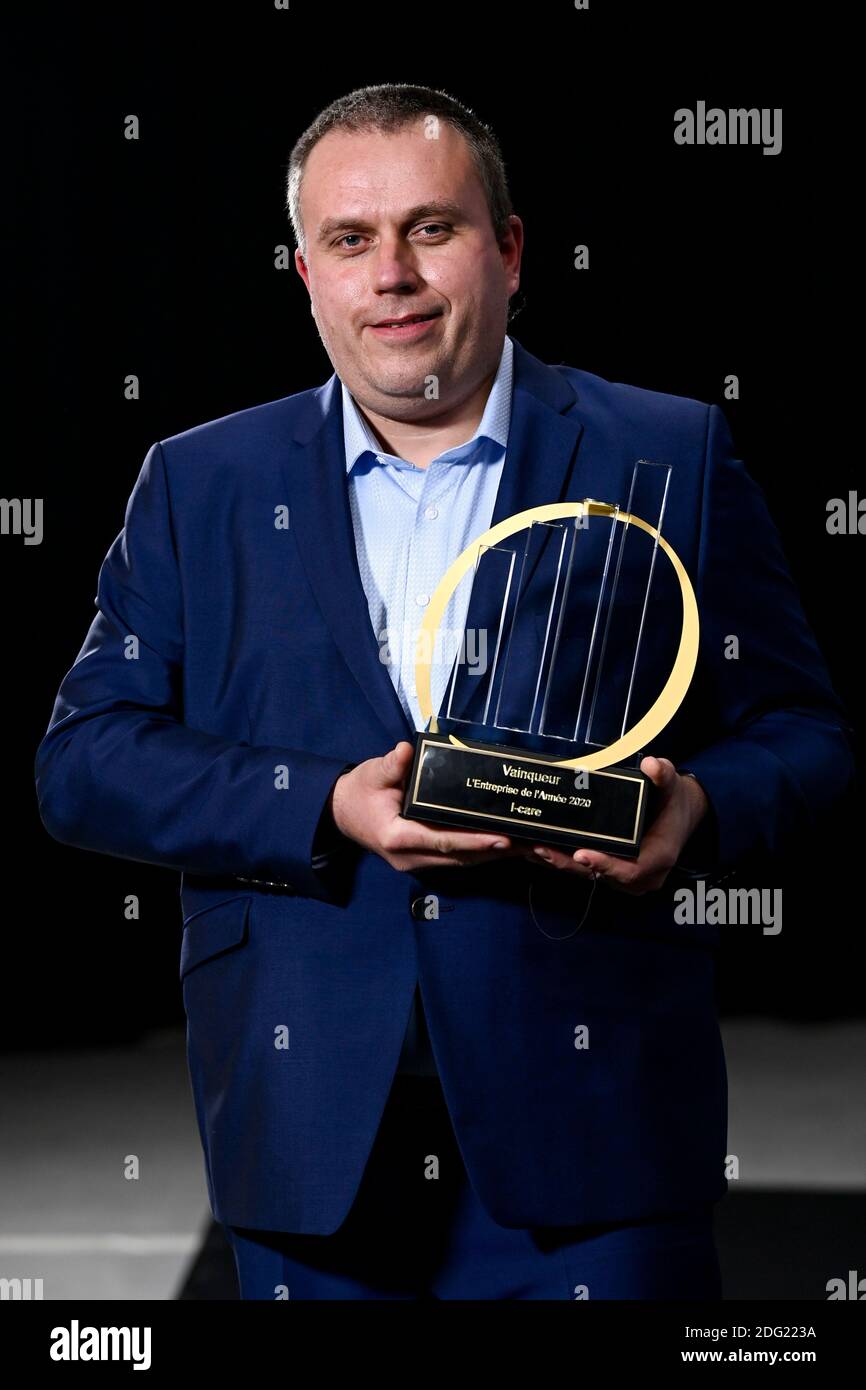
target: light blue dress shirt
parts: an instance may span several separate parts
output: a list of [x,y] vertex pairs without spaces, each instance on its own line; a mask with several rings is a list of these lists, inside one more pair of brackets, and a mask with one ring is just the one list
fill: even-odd
[[[413,727],[424,729],[415,688],[414,671],[419,629],[431,597],[444,572],[474,538],[490,526],[507,448],[512,402],[513,342],[506,334],[498,369],[479,424],[471,439],[440,454],[425,469],[383,451],[342,381],[343,427],[348,490],[359,568],[367,599],[370,618],[384,664]],[[466,616],[471,589],[471,576],[457,588],[443,618],[439,641],[432,652],[431,689],[433,710],[439,712]],[[401,1073],[436,1075],[420,999],[417,989],[399,1067]],[[485,652],[467,641],[467,660],[483,660]]]

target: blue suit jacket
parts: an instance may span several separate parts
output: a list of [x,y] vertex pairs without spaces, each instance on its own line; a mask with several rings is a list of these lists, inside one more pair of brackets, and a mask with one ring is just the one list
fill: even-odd
[[[716,928],[675,923],[671,885],[637,899],[599,887],[585,928],[564,940],[584,912],[585,884],[525,860],[401,875],[379,857],[352,845],[323,872],[313,865],[327,796],[340,771],[413,736],[378,651],[359,574],[346,494],[339,383],[335,375],[323,386],[219,419],[152,445],[129,499],[124,525],[99,570],[96,617],[62,687],[35,761],[40,812],[48,832],[65,844],[182,870],[181,974],[190,1072],[214,1216],[228,1224],[328,1235],[341,1225],[357,1191],[391,1085],[418,979],[440,1078],[470,1179],[493,1218],[507,1227],[627,1220],[724,1193],[726,1073],[713,996]],[[775,852],[819,822],[852,777],[846,721],[803,613],[761,491],[738,460],[720,407],[609,382],[580,369],[544,365],[517,342],[509,448],[493,522],[536,503],[588,497],[625,501],[634,460],[647,457],[674,467],[664,531],[693,578],[703,623],[699,668],[684,707],[651,751],[697,773],[714,807],[693,845],[721,876],[759,850]],[[678,632],[679,614],[659,599],[649,613],[650,633]],[[725,659],[727,635],[739,636],[740,659]],[[411,906],[434,894],[438,918]],[[664,641],[647,649],[663,676]],[[588,1028],[589,1047],[574,1046],[579,1028]]]

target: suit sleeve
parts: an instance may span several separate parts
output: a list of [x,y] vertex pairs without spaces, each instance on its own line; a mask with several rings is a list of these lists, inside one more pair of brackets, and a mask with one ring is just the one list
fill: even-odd
[[317,856],[327,839],[325,811],[331,789],[346,761],[281,746],[254,746],[190,727],[183,722],[183,603],[164,460],[159,443],[150,448],[126,506],[124,527],[108,551],[99,571],[94,619],[75,662],[62,681],[47,730],[37,750],[35,764],[37,798],[42,822],[52,837],[68,845],[194,873],[235,875],[285,885],[306,896],[330,898],[336,888]]
[[696,585],[701,625],[699,675],[713,739],[679,762],[678,771],[695,775],[711,803],[711,815],[684,849],[683,866],[697,864],[714,872],[727,870],[753,854],[776,856],[809,832],[820,837],[822,822],[845,793],[853,778],[852,731],[802,607],[763,493],[735,454],[731,432],[721,407],[709,406],[701,538]]

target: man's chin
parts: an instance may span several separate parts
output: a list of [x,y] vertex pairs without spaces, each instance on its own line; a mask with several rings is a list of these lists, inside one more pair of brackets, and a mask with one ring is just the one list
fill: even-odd
[[418,420],[428,413],[436,413],[431,409],[438,403],[428,401],[423,390],[391,388],[381,386],[376,388],[368,408],[395,420]]
[[380,363],[373,364],[367,374],[367,379],[373,391],[387,398],[401,397],[423,399],[427,396],[431,376],[436,376],[438,383],[437,394],[441,394],[445,382],[430,364],[426,364],[419,369],[415,363],[406,362],[401,364],[396,364],[392,370],[383,369]]

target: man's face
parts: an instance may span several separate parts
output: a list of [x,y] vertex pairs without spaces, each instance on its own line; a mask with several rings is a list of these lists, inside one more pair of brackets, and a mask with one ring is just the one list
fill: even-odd
[[[296,266],[309,291],[318,330],[335,371],[361,405],[390,418],[412,420],[466,399],[497,367],[507,322],[508,299],[518,287],[522,234],[520,220],[513,216],[508,238],[501,248],[496,241],[483,189],[464,138],[445,122],[439,122],[437,138],[426,138],[423,119],[396,133],[330,131],[310,152],[302,181],[301,212],[308,254],[295,253]],[[394,330],[374,327],[388,320],[433,314],[428,324]],[[438,379],[438,400],[425,397],[431,375]]]

